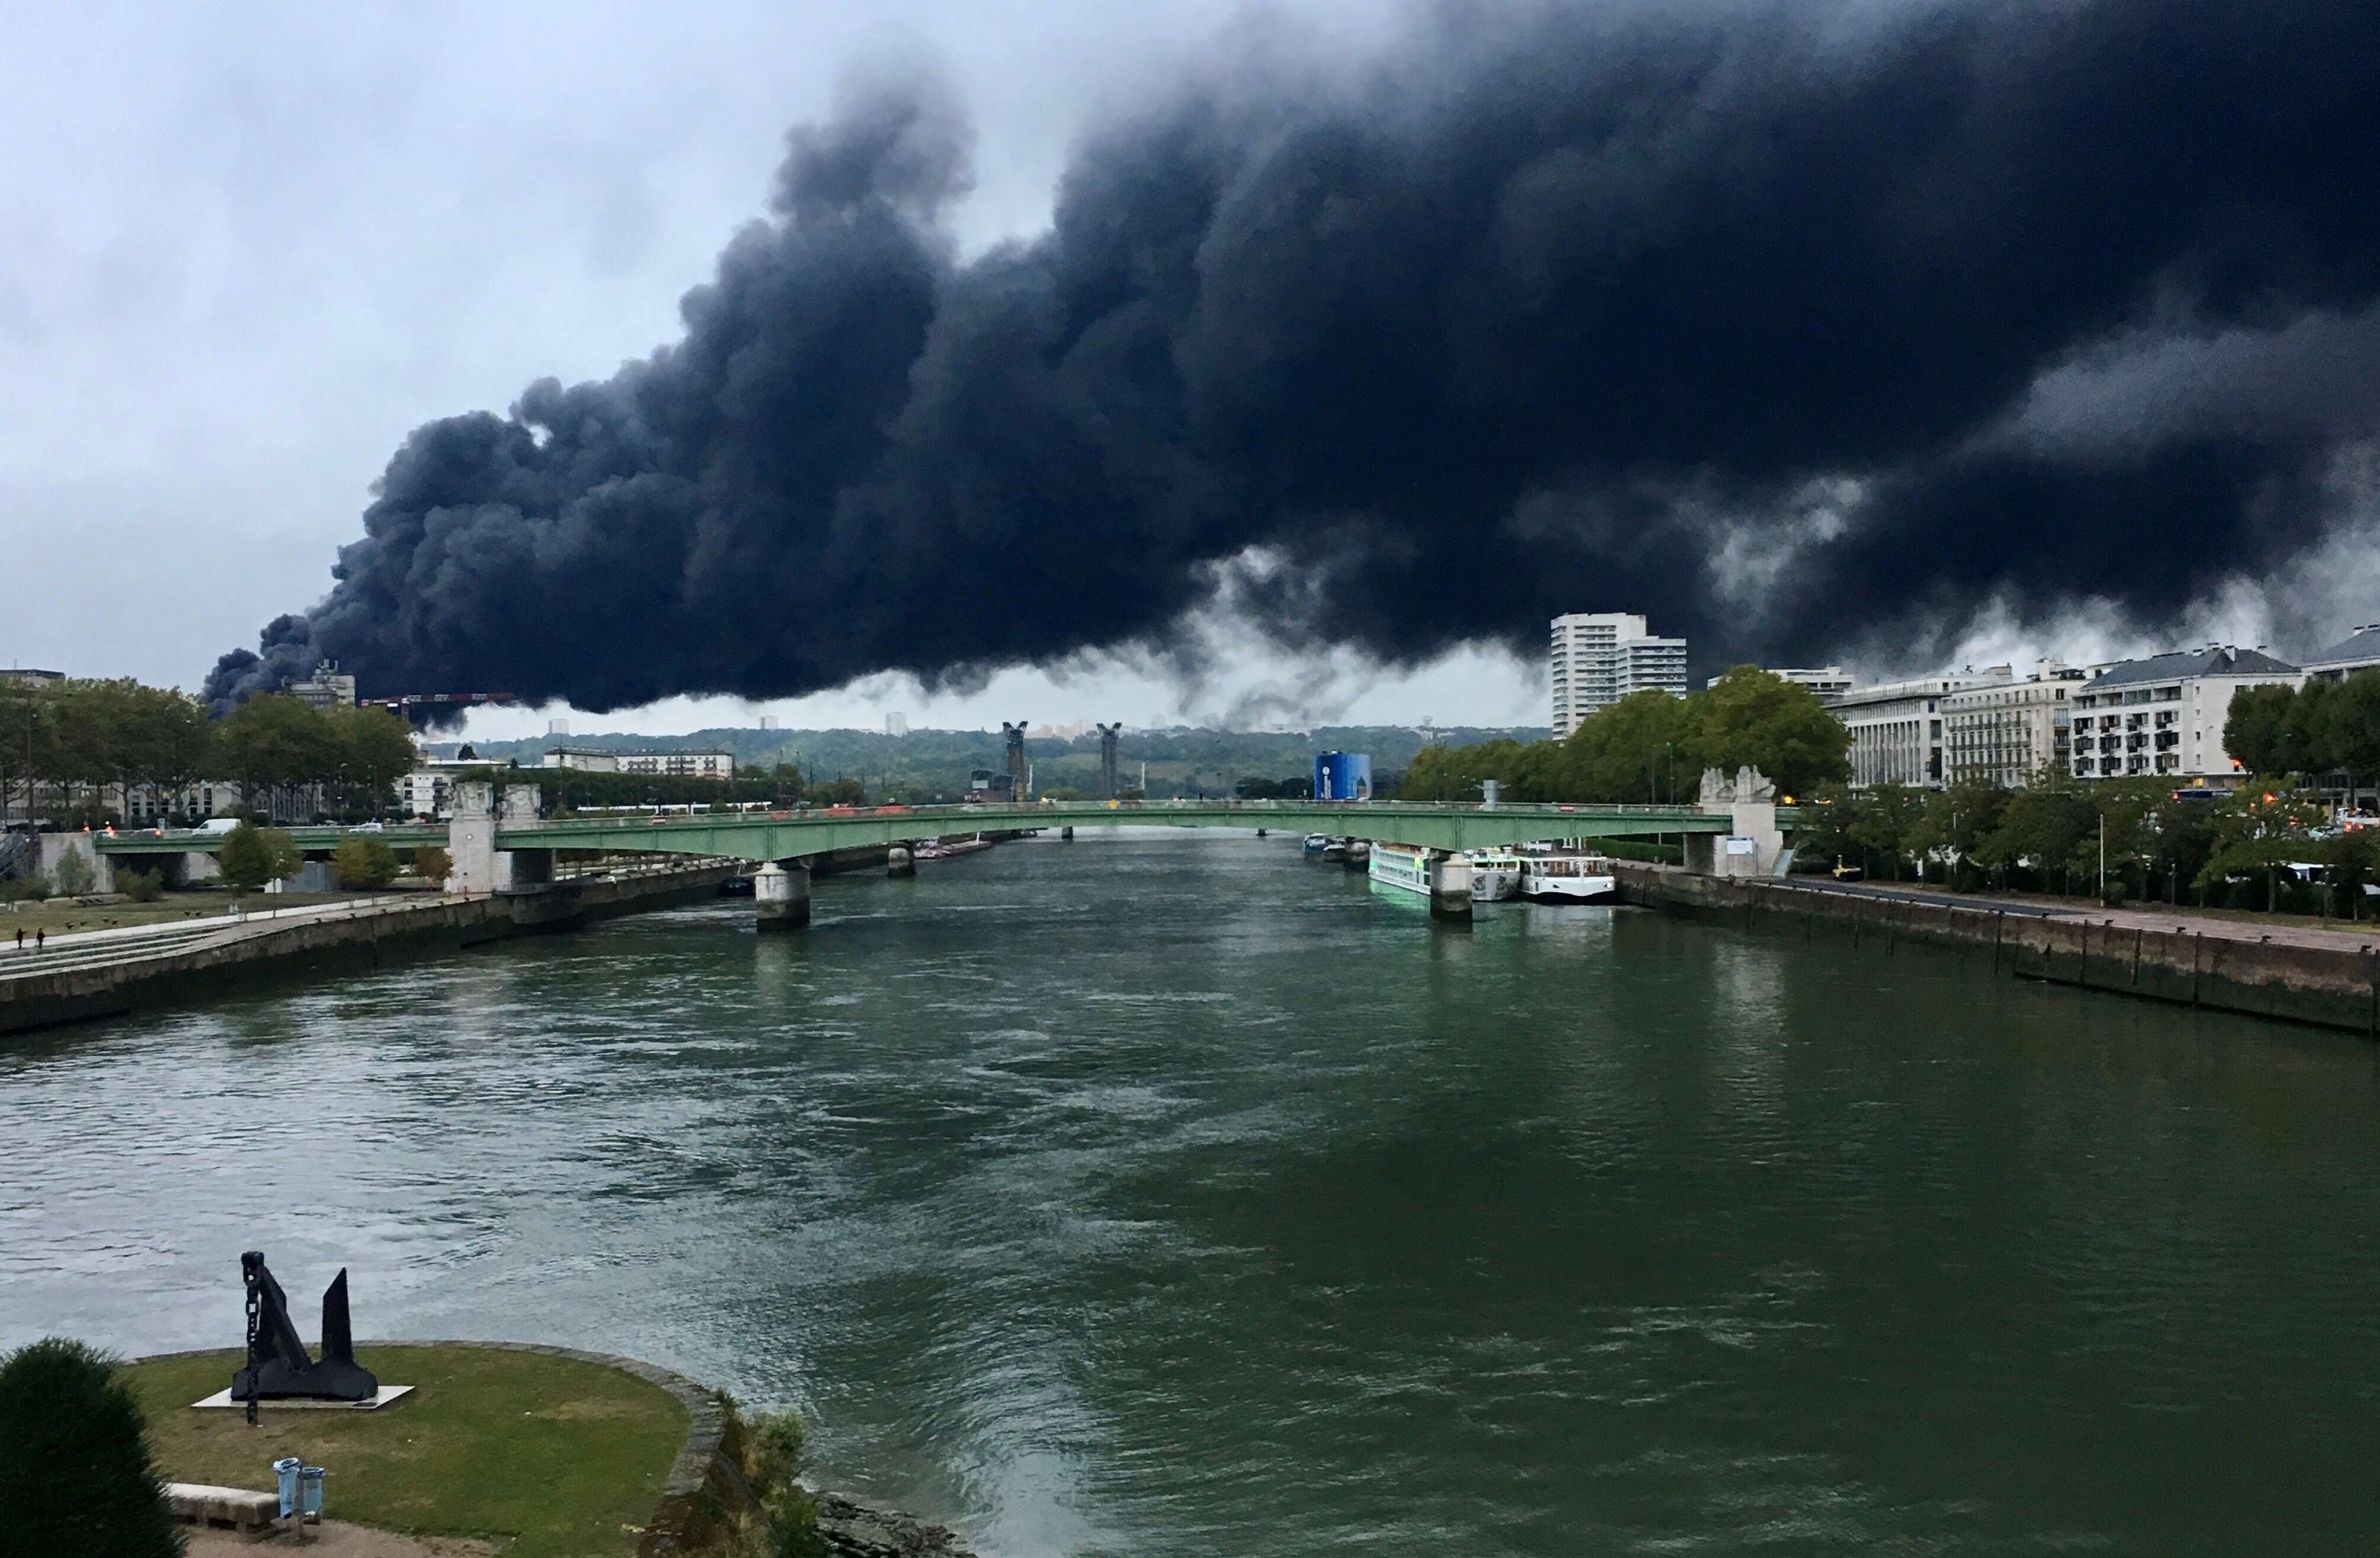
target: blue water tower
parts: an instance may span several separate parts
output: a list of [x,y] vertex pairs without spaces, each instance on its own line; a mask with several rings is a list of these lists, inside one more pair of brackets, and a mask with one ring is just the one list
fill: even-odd
[[1316,755],[1314,761],[1313,789],[1315,799],[1322,801],[1368,801],[1372,794],[1370,761],[1367,754],[1333,752]]

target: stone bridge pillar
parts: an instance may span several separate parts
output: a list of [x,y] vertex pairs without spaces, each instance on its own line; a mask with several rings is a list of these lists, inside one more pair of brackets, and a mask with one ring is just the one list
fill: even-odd
[[917,870],[912,850],[906,845],[895,844],[888,848],[886,875],[890,878],[914,878]]
[[1687,869],[1705,874],[1731,877],[1775,875],[1782,863],[1791,863],[1777,820],[1775,785],[1746,765],[1731,779],[1716,767],[1704,772],[1698,810],[1707,814],[1724,812],[1731,819],[1730,835],[1686,834],[1685,858]]
[[[494,880],[498,891],[529,890],[551,884],[553,879],[553,851],[549,849],[495,850]],[[502,791],[502,825],[525,825],[536,822],[541,796],[539,786],[532,785],[506,785]]]
[[448,845],[451,868],[445,889],[449,892],[481,896],[497,888],[493,787],[484,781],[466,781],[454,785]]
[[1430,907],[1432,916],[1439,920],[1467,925],[1473,920],[1473,865],[1469,857],[1462,852],[1433,858],[1429,869]]
[[1347,870],[1368,870],[1370,844],[1366,841],[1358,839],[1348,842],[1342,859],[1342,864]]
[[763,933],[805,928],[810,921],[810,873],[804,860],[798,858],[789,861],[765,863],[754,875],[757,929]]

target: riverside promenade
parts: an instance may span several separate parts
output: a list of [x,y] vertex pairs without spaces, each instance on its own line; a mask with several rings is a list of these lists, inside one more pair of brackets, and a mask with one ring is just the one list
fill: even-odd
[[735,862],[698,860],[634,864],[517,891],[384,895],[284,910],[270,910],[49,937],[41,948],[0,948],[0,1035],[119,1015],[159,1003],[215,992],[246,977],[377,968],[388,959],[419,956],[523,935],[572,930],[589,921],[712,895],[738,868]]
[[1743,928],[1847,935],[1854,947],[1890,954],[1902,941],[1990,952],[1994,972],[2182,1004],[2270,1017],[2380,1037],[2380,923],[2333,928],[2148,907],[2119,909],[2028,898],[1957,895],[1914,887],[1797,878],[1715,878],[1668,867],[1621,863],[1616,867],[1624,897],[1635,903]]

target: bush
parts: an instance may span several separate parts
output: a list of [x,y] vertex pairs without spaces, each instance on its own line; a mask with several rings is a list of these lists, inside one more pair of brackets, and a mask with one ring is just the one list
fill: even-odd
[[162,873],[128,869],[117,871],[116,889],[136,903],[154,903],[163,896],[164,890]]
[[64,896],[79,896],[91,893],[96,885],[95,870],[91,861],[78,851],[71,851],[61,857],[52,870],[52,878],[56,891]]
[[745,1520],[735,1550],[738,1558],[825,1558],[828,1550],[817,1526],[817,1510],[813,1499],[795,1480],[807,1439],[802,1422],[791,1413],[741,1417],[732,1401],[722,1397],[731,1423],[727,1438],[760,1507]]
[[332,864],[334,874],[342,886],[349,888],[374,889],[386,886],[395,877],[398,867],[394,852],[381,839],[366,837],[349,837],[339,844],[334,852]]
[[110,1360],[80,1343],[54,1337],[29,1345],[0,1363],[0,1510],[5,1510],[10,1552],[78,1555],[81,1558],[167,1558],[184,1552],[184,1536],[165,1503],[162,1482],[152,1463],[140,1410],[129,1388],[114,1375]]
[[260,828],[245,821],[226,834],[217,858],[224,880],[236,891],[255,891],[270,881],[293,875],[302,867],[302,857],[285,830]]
[[415,873],[434,886],[442,885],[452,873],[452,860],[448,851],[442,846],[425,846],[415,849],[411,858]]
[[42,901],[50,897],[52,890],[46,879],[34,875],[0,883],[0,902],[29,901]]

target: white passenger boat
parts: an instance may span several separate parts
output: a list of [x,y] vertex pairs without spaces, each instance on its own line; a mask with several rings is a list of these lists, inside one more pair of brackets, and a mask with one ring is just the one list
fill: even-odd
[[1324,851],[1330,841],[1329,836],[1318,833],[1305,835],[1303,842],[1303,852],[1309,854],[1318,854]]
[[1508,901],[1519,896],[1522,857],[1512,850],[1490,849],[1471,853],[1473,898],[1475,903]]
[[1376,842],[1369,848],[1368,873],[1372,881],[1415,892],[1427,897],[1430,892],[1430,851],[1400,845]]
[[1608,858],[1590,854],[1564,852],[1520,855],[1518,895],[1536,903],[1606,904],[1619,901],[1618,884]]

